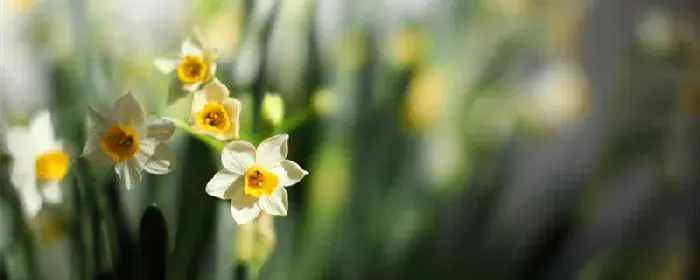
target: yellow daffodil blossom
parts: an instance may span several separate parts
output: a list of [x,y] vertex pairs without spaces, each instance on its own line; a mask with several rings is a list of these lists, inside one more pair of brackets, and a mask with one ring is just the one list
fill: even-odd
[[35,217],[45,202],[54,204],[62,202],[62,194],[60,186],[60,182],[67,173],[70,163],[70,156],[66,153],[61,141],[55,139],[54,130],[49,112],[45,111],[35,115],[28,129],[24,127],[9,127],[7,133],[7,144],[9,152],[13,159],[13,167],[11,173],[11,180],[19,192],[25,212],[30,217]]
[[241,109],[241,102],[237,99],[229,97],[231,91],[216,78],[206,85],[200,90],[194,93],[190,115],[190,124],[197,133],[209,135],[219,140],[229,140],[239,138],[239,121]]
[[217,65],[216,63],[217,51],[205,45],[204,44],[200,34],[195,40],[188,38],[182,43],[180,53],[169,57],[157,58],[154,63],[156,67],[163,73],[170,73],[175,72],[177,78],[182,85],[182,89],[188,92],[192,92],[201,88],[201,86],[209,82],[215,77]]
[[256,149],[250,142],[238,140],[233,141],[226,145],[222,153],[222,162],[224,169],[219,171],[210,181],[205,189],[209,195],[223,199],[231,200],[231,213],[237,224],[245,224],[251,222],[259,215],[261,210],[271,215],[280,216],[287,216],[287,193],[285,188],[293,185],[302,180],[309,173],[294,162],[286,159],[288,151],[287,144],[289,136],[285,134],[278,134],[262,141]]
[[130,92],[118,99],[111,108],[100,108],[88,107],[88,115],[91,121],[91,134],[84,148],[82,156],[97,164],[107,164],[114,163],[115,170],[125,188],[129,190],[139,185],[141,178],[141,173],[143,169],[152,174],[160,175],[169,173],[174,168],[174,154],[171,148],[165,143],[174,133],[175,127],[171,120],[153,117],[146,119],[145,114],[141,106]]

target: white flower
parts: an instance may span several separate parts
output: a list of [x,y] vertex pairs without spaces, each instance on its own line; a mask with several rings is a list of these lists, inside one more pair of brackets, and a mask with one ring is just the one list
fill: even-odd
[[145,119],[145,114],[141,106],[131,93],[127,94],[117,99],[112,108],[105,108],[97,109],[93,107],[88,107],[88,115],[91,121],[91,133],[81,156],[89,159],[94,163],[101,164],[114,163],[115,170],[126,189],[130,190],[141,182],[141,173],[143,169],[152,174],[160,175],[169,173],[174,168],[174,154],[171,148],[163,142],[167,141],[174,132],[175,126],[170,120],[154,117]]
[[169,57],[155,59],[155,65],[161,72],[166,73],[176,72],[176,75],[182,85],[182,89],[189,92],[197,90],[204,84],[210,81],[215,77],[217,65],[216,64],[216,50],[206,47],[203,42],[202,37],[196,32],[196,42],[192,39],[186,39],[182,44],[180,53]]
[[250,143],[246,141],[232,141],[224,149],[222,153],[222,162],[224,169],[219,171],[206,186],[206,191],[209,195],[224,199],[231,199],[231,212],[234,219],[238,224],[245,224],[256,218],[259,214],[261,209],[270,215],[287,216],[287,193],[285,188],[298,182],[309,173],[293,161],[286,160],[288,134],[279,134],[262,141],[257,149]]
[[585,74],[577,63],[568,59],[564,59],[551,62],[538,72],[529,86],[529,94],[521,95],[521,99],[518,104],[520,112],[527,122],[545,130],[559,128],[572,124],[580,120],[585,116],[589,102],[589,89]]
[[24,209],[29,217],[35,217],[42,207],[42,203],[61,203],[62,197],[60,183],[67,172],[70,164],[70,157],[64,150],[62,142],[55,139],[50,112],[43,111],[33,119],[28,129],[24,127],[9,127],[7,133],[7,143],[9,151],[13,159],[13,167],[11,173],[11,178],[20,195]]
[[239,136],[239,120],[241,109],[241,105],[240,101],[234,98],[229,98],[230,93],[227,87],[216,78],[213,81],[204,86],[204,88],[194,93],[190,115],[190,123],[194,128],[197,133],[210,135],[219,140],[226,140],[237,139]]

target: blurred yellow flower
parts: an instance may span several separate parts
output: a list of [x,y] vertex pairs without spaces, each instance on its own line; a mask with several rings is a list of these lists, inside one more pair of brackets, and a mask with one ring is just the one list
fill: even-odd
[[166,73],[175,72],[178,79],[182,85],[182,89],[189,92],[197,90],[203,85],[211,80],[215,77],[217,65],[216,64],[217,51],[204,44],[201,35],[197,35],[196,41],[187,38],[182,44],[180,53],[169,57],[159,58],[155,60],[155,65],[161,72]]
[[444,71],[438,68],[424,68],[419,71],[409,84],[404,109],[404,118],[409,127],[419,130],[423,130],[432,124],[439,112],[440,105],[442,104],[446,88],[446,79]]
[[159,118],[151,118],[145,119],[145,114],[141,106],[130,92],[118,99],[111,108],[103,108],[97,109],[93,107],[88,107],[88,115],[91,121],[91,133],[81,156],[87,158],[96,164],[103,164],[114,163],[115,171],[126,189],[130,190],[141,182],[141,173],[143,169],[152,174],[160,175],[169,173],[174,167],[174,151],[165,143],[174,133],[175,127],[171,120]]
[[35,217],[40,210],[44,202],[51,203],[59,203],[63,200],[60,185],[61,181],[68,171],[70,163],[70,157],[65,151],[62,141],[55,139],[54,130],[51,119],[51,115],[47,110],[36,115],[28,129],[24,127],[10,127],[7,132],[7,143],[9,152],[13,159],[13,165],[11,178],[21,197],[23,206],[29,217]]
[[426,52],[428,42],[423,28],[418,26],[407,26],[400,31],[393,35],[396,37],[392,40],[391,52],[394,61],[398,67],[406,67],[413,66],[417,64],[420,64]]
[[250,222],[258,216],[261,210],[271,215],[282,216],[287,216],[287,192],[285,188],[293,185],[302,180],[309,173],[296,163],[287,159],[287,143],[289,136],[285,134],[279,134],[261,141],[257,149],[249,142],[238,140],[230,142],[224,149],[222,153],[222,162],[224,167],[210,180],[205,189],[209,195],[223,199],[230,199],[232,216],[237,224],[245,224]]
[[204,88],[195,92],[191,107],[190,116],[190,123],[194,128],[197,133],[206,134],[211,136],[219,140],[226,140],[237,139],[239,136],[239,121],[241,110],[241,102],[237,99],[229,97],[230,91],[225,85],[215,78],[213,81],[204,86]]
[[279,126],[282,122],[284,118],[285,112],[285,106],[283,98],[280,94],[272,93],[266,93],[262,102],[262,112],[261,110],[262,118],[264,119],[274,126]]
[[31,8],[34,5],[35,1],[33,0],[8,0],[6,1],[1,1],[0,4],[0,8],[4,9],[8,9],[10,11],[17,13],[24,12]]

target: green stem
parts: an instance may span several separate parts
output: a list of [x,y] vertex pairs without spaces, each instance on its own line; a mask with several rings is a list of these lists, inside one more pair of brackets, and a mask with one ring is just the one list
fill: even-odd
[[262,265],[257,261],[251,261],[247,263],[248,269],[248,275],[250,280],[258,280],[260,276],[260,272]]
[[206,135],[200,134],[195,131],[189,124],[177,119],[166,118],[171,121],[178,127],[188,133],[201,140],[205,143],[219,152],[222,151],[225,145],[224,143],[217,140]]
[[281,125],[275,128],[275,134],[280,133],[289,133],[305,122],[310,118],[311,114],[310,110],[305,110],[300,112],[288,119]]

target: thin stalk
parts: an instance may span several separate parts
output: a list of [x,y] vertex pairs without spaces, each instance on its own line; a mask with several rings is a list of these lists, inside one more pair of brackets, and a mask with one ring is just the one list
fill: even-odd
[[166,118],[171,121],[178,127],[188,133],[199,139],[218,152],[222,151],[225,145],[225,143],[217,140],[209,136],[202,134],[197,133],[189,124],[180,120],[172,118]]

